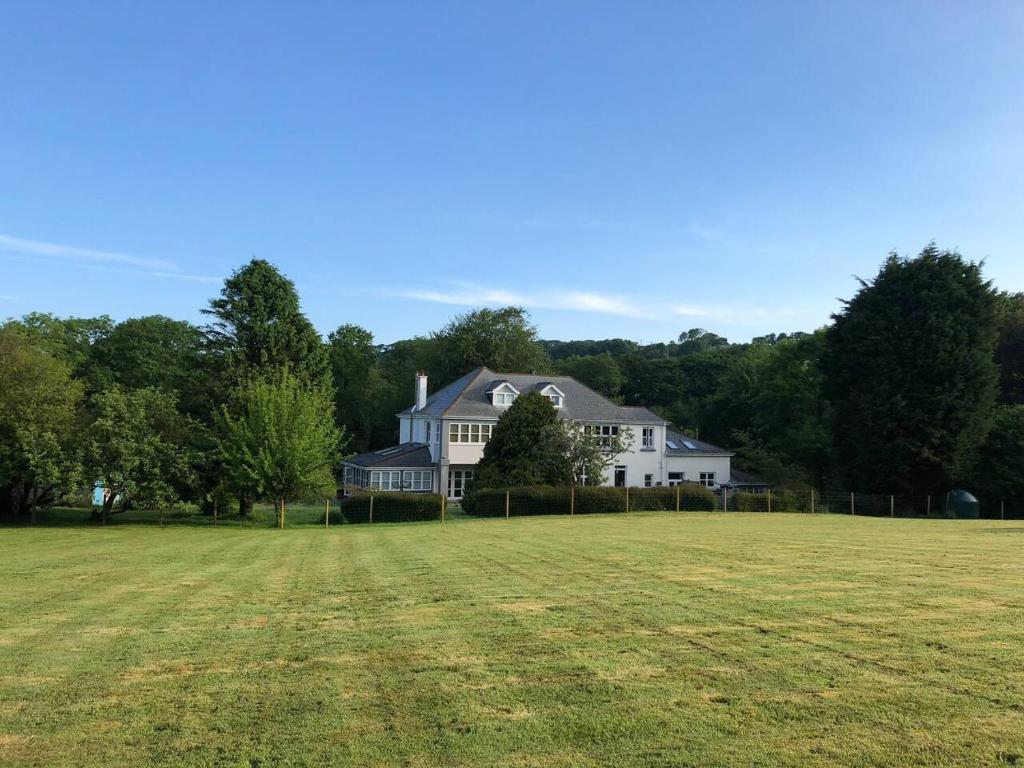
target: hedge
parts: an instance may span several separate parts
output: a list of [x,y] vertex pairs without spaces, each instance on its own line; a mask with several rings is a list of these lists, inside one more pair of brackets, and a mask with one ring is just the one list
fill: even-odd
[[402,522],[440,520],[442,496],[438,494],[394,492],[371,494],[363,493],[350,496],[340,500],[340,511],[331,510],[330,523],[366,523],[370,521],[370,499],[373,498],[373,522]]
[[[792,490],[772,490],[771,495],[771,512],[810,512],[810,491],[804,492]],[[728,496],[728,511],[749,512],[768,512],[768,493],[730,492]]]
[[[509,515],[571,514],[573,490],[568,487],[529,486],[504,489],[473,489],[462,499],[462,509],[467,514],[479,517],[499,517],[506,515],[506,492],[508,496]],[[629,511],[676,510],[677,492],[681,511],[709,511],[715,509],[715,496],[709,488],[693,485],[673,487],[629,488]],[[626,512],[626,489],[617,487],[577,486],[575,490],[574,513],[579,514]]]

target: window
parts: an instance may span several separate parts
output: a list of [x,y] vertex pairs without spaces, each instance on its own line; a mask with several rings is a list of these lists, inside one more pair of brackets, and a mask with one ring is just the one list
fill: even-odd
[[701,472],[699,476],[700,477],[699,484],[708,487],[715,487],[715,478],[716,474],[713,472]]
[[685,481],[685,472],[668,472],[668,485],[673,486],[681,484]]
[[550,400],[555,408],[562,408],[563,399],[561,395],[555,394],[547,394],[548,399]]
[[623,465],[617,465],[614,470],[614,487],[622,487],[626,486],[627,475],[626,477],[627,467]]
[[654,427],[642,427],[642,449],[654,450]]
[[606,447],[610,446],[611,439],[619,435],[619,427],[616,425],[585,425],[584,430],[585,434],[591,434],[597,436],[602,445]]
[[449,429],[449,438],[451,443],[480,444],[484,444],[488,442],[490,438],[493,425],[488,423],[487,424],[473,423],[451,423]]
[[417,470],[413,471],[406,471],[403,478],[402,487],[403,490],[419,491],[428,491],[432,490],[432,472],[429,470]]
[[515,394],[508,392],[496,392],[494,395],[494,405],[511,405],[515,399]]
[[431,442],[432,422],[427,421],[426,426],[426,438],[425,442],[429,444]]
[[644,474],[644,487],[653,487],[653,474]]
[[451,470],[449,474],[448,493],[449,497],[457,499],[462,498],[467,483],[473,479],[473,470]]

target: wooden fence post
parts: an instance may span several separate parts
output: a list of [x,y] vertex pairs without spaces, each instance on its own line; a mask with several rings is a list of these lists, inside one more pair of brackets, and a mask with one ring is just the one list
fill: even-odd
[[374,494],[370,493],[369,512],[369,523],[372,524],[373,520],[374,498],[375,498]]
[[676,512],[680,512],[680,497],[681,493],[680,489],[681,487],[678,483],[676,486],[676,491],[675,508]]
[[1000,509],[1000,518],[1001,520],[1005,520],[1005,499],[1001,500]]
[[854,492],[851,492],[850,497],[850,503],[851,515],[855,515],[855,496]]
[[629,512],[629,487],[625,485],[625,512]]
[[570,515],[574,517],[575,503],[575,483],[571,486],[570,509]]
[[328,498],[326,502],[325,511],[325,528],[329,527],[330,500],[329,498]]
[[510,492],[507,488],[505,496],[505,514],[507,520],[510,516]]
[[890,495],[890,517],[894,517],[894,495]]
[[215,497],[213,501],[213,525],[216,526],[218,519],[218,499]]
[[728,513],[728,488],[722,488],[723,496],[723,511]]
[[927,497],[926,510],[926,517],[930,517],[931,505],[931,495],[930,493]]
[[813,487],[810,492],[810,513],[813,515],[815,512],[815,493]]
[[767,490],[767,512],[770,514],[772,510],[771,505],[771,489],[770,486]]
[[440,521],[443,525],[445,521],[446,503],[446,499],[443,493],[441,496],[441,508]]

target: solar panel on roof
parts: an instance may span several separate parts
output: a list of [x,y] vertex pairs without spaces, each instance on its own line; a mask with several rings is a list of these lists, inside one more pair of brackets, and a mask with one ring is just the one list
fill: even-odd
[[688,440],[684,440],[683,442],[686,447],[691,450],[696,450],[696,446],[692,442]]
[[673,450],[677,450],[678,448],[677,444],[673,441],[669,440],[670,441],[666,441],[667,446],[671,449]]

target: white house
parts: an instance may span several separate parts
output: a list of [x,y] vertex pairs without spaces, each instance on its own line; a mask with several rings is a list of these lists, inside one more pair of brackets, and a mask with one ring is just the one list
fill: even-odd
[[617,405],[570,377],[514,373],[498,373],[481,366],[427,397],[427,375],[417,374],[414,405],[398,414],[400,422],[399,445],[358,455],[345,463],[345,487],[386,491],[444,491],[450,499],[460,499],[497,421],[518,396],[534,390],[550,398],[560,417],[576,422],[597,435],[613,436],[627,426],[633,434],[630,449],[612,459],[604,484],[619,486],[654,486],[693,482],[716,488],[730,482],[732,452],[669,430],[667,422],[646,408]]

